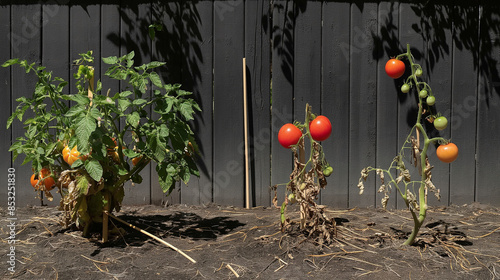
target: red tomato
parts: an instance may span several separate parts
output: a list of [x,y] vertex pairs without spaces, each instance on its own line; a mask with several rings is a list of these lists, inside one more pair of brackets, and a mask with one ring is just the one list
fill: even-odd
[[458,156],[458,147],[453,143],[447,143],[449,144],[439,146],[436,151],[436,154],[439,160],[446,163],[450,163],[454,161],[455,161]]
[[394,79],[396,79],[400,77],[404,74],[405,70],[405,65],[403,61],[396,59],[393,58],[388,61],[385,66],[385,70],[388,76],[389,76]]
[[283,125],[279,131],[278,136],[278,140],[281,145],[286,148],[291,148],[291,146],[296,145],[301,137],[303,135],[302,134],[301,130],[291,123],[286,123],[288,124]]
[[314,120],[310,122],[309,127],[310,132],[313,139],[317,141],[323,141],[327,139],[330,135],[332,131],[332,127],[331,123],[327,117],[320,115],[321,116],[317,116]]

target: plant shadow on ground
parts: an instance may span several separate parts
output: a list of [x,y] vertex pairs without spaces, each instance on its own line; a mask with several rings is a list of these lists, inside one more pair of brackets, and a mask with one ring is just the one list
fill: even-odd
[[[204,218],[194,213],[186,212],[177,212],[167,215],[151,215],[139,216],[133,212],[117,217],[127,222],[160,238],[177,238],[193,240],[215,240],[219,237],[228,234],[241,227],[246,225],[235,219],[225,216],[219,216],[211,218]],[[115,228],[124,229],[119,233],[115,231],[108,242],[104,243],[100,242],[101,238],[101,232],[97,233],[93,236],[98,238],[95,243],[98,247],[92,255],[97,255],[102,248],[113,247],[123,248],[129,246],[142,246],[147,242],[156,242],[150,237],[115,220],[116,219],[110,218],[110,229]]]

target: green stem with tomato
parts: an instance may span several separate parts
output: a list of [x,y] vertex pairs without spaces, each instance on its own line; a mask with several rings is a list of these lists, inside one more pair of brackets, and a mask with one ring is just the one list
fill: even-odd
[[[422,69],[420,65],[416,64],[410,50],[410,46],[407,44],[407,51],[390,60],[386,66],[386,71],[389,76],[395,79],[401,77],[405,70],[404,63],[399,60],[403,59],[407,59],[410,65],[411,70],[411,74],[405,81],[400,90],[404,93],[408,93],[413,84],[418,92],[418,111],[416,121],[398,155],[393,161],[388,169],[384,169],[368,167],[363,170],[358,186],[362,194],[364,187],[363,182],[367,177],[369,172],[376,171],[379,175],[383,183],[379,192],[386,192],[382,202],[383,206],[386,207],[388,198],[389,186],[394,185],[398,192],[403,199],[411,214],[414,222],[413,230],[403,245],[412,245],[415,241],[417,235],[425,220],[428,208],[427,199],[427,190],[437,191],[431,181],[430,174],[432,167],[428,162],[428,149],[431,144],[437,143],[441,144],[437,151],[438,158],[444,162],[452,162],[458,155],[458,150],[456,150],[456,155],[451,155],[447,157],[441,155],[441,148],[450,145],[457,146],[442,137],[429,138],[422,124],[422,116],[428,115],[427,119],[435,124],[436,129],[441,130],[445,129],[447,125],[447,119],[439,115],[434,115],[432,111],[435,100],[431,87],[426,82],[419,82],[417,78],[422,75]],[[409,148],[411,149],[414,156],[415,163],[421,175],[420,182],[411,181],[410,174],[403,163],[404,151]],[[409,185],[413,185],[419,182],[418,196],[418,200],[408,188]],[[394,168],[400,172],[399,176],[395,179],[391,172]],[[384,184],[385,180],[383,174],[387,174],[390,180],[387,185]],[[423,148],[420,150],[420,135],[423,139]],[[398,186],[402,181],[404,184],[404,191]],[[416,139],[412,138],[415,132],[417,136]],[[436,192],[436,196],[439,196],[439,192]]]

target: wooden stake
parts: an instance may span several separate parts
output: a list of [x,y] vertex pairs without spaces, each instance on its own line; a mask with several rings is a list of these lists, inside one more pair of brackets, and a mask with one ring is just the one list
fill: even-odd
[[248,127],[247,104],[247,90],[246,67],[246,58],[243,58],[243,92],[244,114],[244,132],[245,154],[245,184],[246,208],[249,209],[250,207],[250,196],[249,175],[249,163],[248,140]]
[[182,251],[169,243],[144,230],[141,229],[129,223],[128,223],[121,219],[115,216],[107,211],[104,211],[105,214],[114,219],[138,231],[152,238],[176,251],[185,257],[189,260],[194,263],[196,263],[197,262]]

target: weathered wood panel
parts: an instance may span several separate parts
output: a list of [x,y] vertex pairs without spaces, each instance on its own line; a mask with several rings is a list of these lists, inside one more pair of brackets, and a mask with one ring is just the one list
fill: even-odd
[[242,59],[245,54],[244,49],[244,7],[243,1],[214,1],[214,69],[214,88],[213,147],[214,171],[213,176],[214,202],[238,206],[244,206],[244,160],[243,145],[244,141],[243,120],[243,90]]
[[[376,48],[376,56],[378,60],[377,71],[377,139],[376,166],[384,169],[388,168],[390,164],[399,151],[398,142],[398,96],[400,93],[396,84],[398,80],[394,80],[385,74],[385,63],[392,57],[404,51],[399,42],[399,22],[400,18],[399,7],[399,3],[393,2],[380,2],[378,12],[378,22],[377,39],[374,43]],[[397,189],[390,189],[389,201],[387,205],[388,208],[396,208]],[[381,200],[384,194],[378,193],[375,202],[377,206],[381,206]],[[380,186],[379,180],[376,180],[378,186]]]
[[248,124],[249,157],[250,179],[250,206],[270,205],[271,201],[270,183],[271,169],[271,162],[270,158],[272,133],[271,126],[271,118],[270,114],[271,110],[270,97],[271,78],[270,67],[271,29],[269,0],[245,1],[245,48],[247,84]]
[[[475,67],[478,56],[466,48],[472,48],[479,49],[479,39],[477,35],[477,30],[479,30],[478,7],[471,7],[454,7],[452,16],[453,22],[453,59],[452,64],[453,66],[451,79],[452,83],[452,105],[450,114],[449,125],[453,142],[456,143],[460,150],[458,159],[451,165],[450,178],[450,204],[461,205],[473,201],[474,195],[476,159],[476,145],[471,144],[476,141],[477,119],[476,115],[477,109],[477,73]],[[467,38],[464,42],[462,38]]]
[[[293,103],[294,93],[293,80],[294,76],[293,72],[294,66],[294,8],[293,1],[279,0],[274,2],[272,9],[273,16],[272,31],[272,60],[271,64],[272,68],[272,101],[271,124],[272,131],[271,142],[272,161],[271,162],[271,181],[272,185],[287,183],[293,167],[291,152],[280,145],[277,138],[279,129],[286,123],[292,123],[294,119],[293,116]],[[281,186],[278,189],[278,199],[281,203],[284,198],[285,187]]]
[[199,2],[188,4],[183,8],[183,30],[185,38],[182,47],[184,59],[182,67],[182,83],[185,88],[193,92],[195,99],[201,107],[202,112],[198,114],[192,125],[201,154],[197,158],[197,163],[200,174],[200,178],[192,177],[187,186],[181,186],[181,199],[182,203],[191,204],[205,204],[213,201],[212,177],[213,163],[213,140],[212,133],[213,125],[212,121],[213,111],[213,70],[213,39],[212,35],[213,21],[214,14],[212,1],[199,1]]
[[327,180],[328,184],[325,189],[321,193],[321,200],[323,204],[339,207],[348,207],[349,198],[349,167],[347,162],[349,155],[349,121],[347,117],[349,114],[349,101],[350,97],[349,84],[350,75],[349,68],[349,33],[344,31],[344,27],[350,24],[350,3],[324,2],[323,7],[322,52],[322,92],[321,111],[332,121],[332,131],[331,138],[327,140],[322,144],[328,161],[333,168],[333,173]]
[[359,173],[365,166],[374,166],[376,158],[376,126],[377,92],[376,88],[377,70],[377,61],[373,56],[374,50],[373,38],[371,34],[377,34],[377,4],[373,3],[363,3],[363,1],[355,1],[351,6],[351,23],[350,30],[351,34],[349,47],[350,59],[350,79],[349,124],[350,129],[349,134],[349,206],[365,206],[374,205],[375,201],[376,188],[374,176],[370,176],[364,184],[364,194],[359,196],[357,186],[359,179]]

